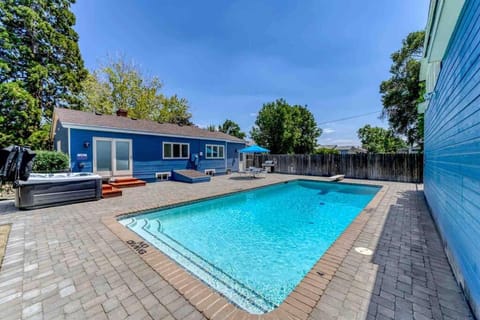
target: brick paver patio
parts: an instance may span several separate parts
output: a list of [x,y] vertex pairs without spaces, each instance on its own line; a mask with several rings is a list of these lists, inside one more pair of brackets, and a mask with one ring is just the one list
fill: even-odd
[[[194,185],[171,182],[149,184],[145,187],[124,190],[124,197],[29,211],[16,211],[11,202],[0,202],[0,224],[12,223],[12,227],[0,275],[0,319],[203,319],[204,315],[197,309],[121,240],[101,222],[103,218],[128,211],[137,211],[293,179],[299,176],[270,174],[264,179],[236,179],[232,176],[213,177],[212,182]],[[469,319],[473,318],[453,277],[436,230],[425,205],[421,187],[414,184],[364,181],[356,180],[355,183],[381,184],[387,186],[383,199],[367,212],[366,222],[339,264],[338,268],[322,292],[314,293],[322,297],[312,303],[310,319]],[[374,255],[365,255],[356,251],[360,247],[371,249]],[[221,315],[225,318],[236,318],[233,312]],[[293,318],[292,314],[284,313],[285,317]]]

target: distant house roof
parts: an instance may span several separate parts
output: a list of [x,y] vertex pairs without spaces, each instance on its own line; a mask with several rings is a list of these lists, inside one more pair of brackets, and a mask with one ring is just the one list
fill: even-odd
[[354,146],[337,146],[333,149],[340,151],[351,151],[357,153],[365,153],[368,151],[365,149],[360,147]]
[[52,133],[55,129],[56,121],[59,120],[62,124],[62,126],[67,127],[105,131],[110,131],[127,132],[142,134],[150,134],[182,137],[191,138],[202,138],[212,140],[217,140],[241,143],[246,143],[246,141],[230,135],[220,132],[213,132],[193,126],[181,126],[176,124],[164,123],[160,123],[149,120],[137,120],[123,116],[111,115],[101,115],[91,112],[86,112],[62,108],[56,108],[54,111]]
[[319,148],[332,149],[334,149],[338,146],[336,145],[318,145]]
[[346,151],[354,153],[365,153],[368,151],[365,149],[360,147],[354,146],[348,146],[330,145],[319,145],[319,147],[329,149],[337,150],[340,152],[344,152]]

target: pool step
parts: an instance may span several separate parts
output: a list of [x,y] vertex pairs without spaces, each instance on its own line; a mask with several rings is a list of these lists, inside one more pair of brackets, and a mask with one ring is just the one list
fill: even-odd
[[122,190],[119,189],[108,184],[102,184],[102,198],[109,198],[113,197],[122,196]]
[[142,180],[132,177],[122,177],[120,178],[114,178],[108,183],[112,186],[118,188],[125,188],[130,187],[145,186],[146,182]]
[[159,220],[152,221],[143,219],[138,220],[134,217],[130,217],[119,222],[138,233],[144,231],[141,235],[156,246],[160,245],[161,250],[178,263],[201,279],[209,285],[224,293],[231,299],[253,313],[265,313],[272,310],[278,306],[264,297],[260,294],[246,285],[236,279],[204,258],[187,248],[164,232],[163,226]]

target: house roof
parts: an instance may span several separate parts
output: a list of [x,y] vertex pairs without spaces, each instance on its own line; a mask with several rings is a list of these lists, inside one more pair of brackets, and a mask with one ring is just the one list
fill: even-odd
[[340,151],[350,151],[358,153],[365,153],[368,151],[365,149],[360,147],[354,146],[337,146],[333,149]]
[[54,111],[54,125],[52,128],[54,133],[56,121],[60,121],[63,127],[72,127],[84,129],[91,129],[103,131],[113,131],[120,130],[121,133],[126,131],[134,133],[174,136],[190,138],[202,138],[212,140],[217,140],[241,143],[246,143],[246,141],[230,135],[220,132],[213,132],[193,126],[181,126],[176,124],[164,123],[160,123],[149,120],[136,120],[126,117],[114,115],[99,115],[95,113],[68,109],[64,108],[56,108]]
[[363,148],[357,146],[345,145],[341,146],[337,145],[317,145],[321,148],[332,149],[340,151],[351,151],[349,150],[356,152],[367,152],[367,150]]

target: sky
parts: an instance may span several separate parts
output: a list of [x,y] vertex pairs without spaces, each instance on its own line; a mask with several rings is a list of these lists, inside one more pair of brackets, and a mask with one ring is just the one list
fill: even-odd
[[[247,134],[251,129],[262,104],[282,97],[290,104],[307,105],[324,133],[318,140],[319,144],[360,145],[356,131],[365,124],[387,127],[388,123],[378,118],[382,107],[378,84],[389,78],[390,54],[401,47],[401,43],[408,33],[426,28],[429,0],[306,0],[178,1],[170,0],[80,0],[72,7],[77,19],[75,29],[78,33],[80,49],[87,68],[92,71],[107,61],[108,57],[122,56],[138,65],[145,74],[159,77],[164,85],[162,92],[167,95],[177,94],[189,101],[193,122],[202,127],[221,124],[226,119],[235,120]],[[368,113],[369,115],[343,121],[334,121]]]

